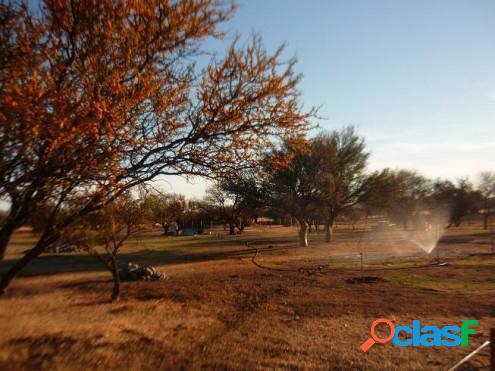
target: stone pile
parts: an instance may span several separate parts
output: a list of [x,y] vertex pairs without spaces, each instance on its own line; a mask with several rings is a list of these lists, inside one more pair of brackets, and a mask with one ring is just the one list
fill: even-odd
[[137,264],[132,262],[128,262],[128,263],[124,268],[119,271],[121,281],[140,281],[138,280],[147,281],[159,281],[163,280],[167,278],[164,273],[160,273],[153,267],[149,265],[143,266]]

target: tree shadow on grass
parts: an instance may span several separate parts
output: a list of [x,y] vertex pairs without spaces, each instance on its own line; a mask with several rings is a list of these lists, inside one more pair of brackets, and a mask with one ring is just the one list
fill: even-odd
[[[133,252],[122,252],[119,256],[120,265],[123,266],[129,262],[133,262],[143,265],[156,265],[161,266],[200,262],[234,258],[247,258],[252,257],[258,247],[260,252],[283,252],[290,248],[286,246],[267,246],[248,247],[256,244],[251,244],[243,248],[231,248],[214,252],[187,252],[185,253],[172,250],[145,249]],[[102,264],[96,257],[83,253],[81,254],[52,254],[42,255],[37,258],[22,271],[20,275],[25,277],[34,276],[52,275],[66,273],[95,272],[108,272]],[[11,259],[0,262],[0,274],[7,271],[16,261]],[[277,243],[270,240],[271,244]]]
[[475,233],[458,235],[449,235],[441,237],[440,242],[447,244],[453,244],[474,243],[481,244],[487,241],[489,242],[491,237],[493,237],[493,234],[488,232],[483,232],[479,233]]

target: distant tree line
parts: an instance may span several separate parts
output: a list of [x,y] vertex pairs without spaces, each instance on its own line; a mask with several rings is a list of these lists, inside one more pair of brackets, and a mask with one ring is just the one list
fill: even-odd
[[225,200],[231,201],[228,205],[228,219],[243,223],[262,215],[288,216],[297,220],[299,227],[299,242],[301,246],[308,246],[308,232],[313,224],[317,228],[323,224],[327,243],[331,241],[335,222],[338,217],[353,221],[368,215],[382,215],[405,228],[422,226],[426,220],[440,224],[444,227],[459,226],[465,216],[483,213],[483,229],[488,229],[489,219],[495,210],[495,172],[482,172],[477,187],[466,178],[455,181],[436,179],[428,179],[414,171],[401,169],[387,169],[371,172],[367,168],[368,155],[366,151],[364,139],[357,134],[353,128],[349,127],[339,131],[325,132],[302,143],[283,143],[280,148],[266,154],[265,166],[255,172],[241,173],[235,178],[220,182],[209,191],[215,195],[215,200],[222,200],[220,208],[225,209]]

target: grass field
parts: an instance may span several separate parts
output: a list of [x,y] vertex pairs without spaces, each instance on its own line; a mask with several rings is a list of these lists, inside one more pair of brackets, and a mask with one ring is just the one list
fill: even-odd
[[[0,302],[0,370],[32,369],[60,370],[99,369],[263,369],[341,369],[385,370],[399,368],[405,370],[446,370],[487,339],[489,329],[495,326],[495,256],[491,255],[491,236],[475,225],[448,230],[439,243],[440,255],[446,266],[431,265],[437,254],[428,255],[408,240],[408,235],[401,232],[370,233],[361,229],[339,228],[331,244],[324,243],[322,235],[312,234],[309,248],[296,248],[296,230],[288,227],[250,228],[242,235],[227,237],[221,229],[210,235],[194,237],[161,237],[157,231],[129,241],[122,250],[120,261],[154,265],[170,277],[166,281],[124,283],[122,298],[117,304],[108,302],[111,290],[110,276],[96,258],[82,254],[43,255],[29,267]],[[419,318],[424,325],[459,325],[464,319],[479,319],[479,326],[468,347],[396,347],[391,344],[378,345],[365,354],[358,348],[369,335],[370,324],[379,317],[389,318],[395,323],[408,324]],[[26,232],[15,235],[6,261],[0,267],[4,271],[32,242],[32,236]],[[463,368],[489,370],[489,353],[486,347]],[[364,276],[378,277],[374,283],[348,283],[350,279]]]

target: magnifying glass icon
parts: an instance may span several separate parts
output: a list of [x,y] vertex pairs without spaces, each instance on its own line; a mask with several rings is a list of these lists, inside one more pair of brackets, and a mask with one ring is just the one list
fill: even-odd
[[[379,343],[384,344],[391,340],[395,333],[395,327],[393,323],[389,320],[385,318],[381,318],[376,320],[372,323],[370,333],[371,337],[366,340],[360,347],[363,352],[367,352],[375,343]],[[382,338],[378,337],[375,333],[375,328],[379,323],[384,323],[388,325],[390,330],[389,334],[386,338]]]

